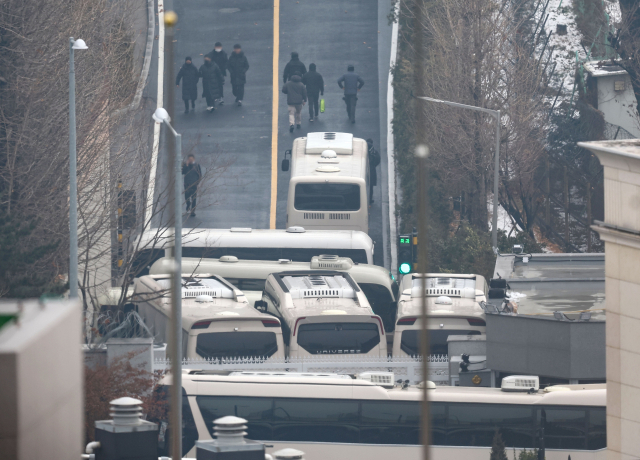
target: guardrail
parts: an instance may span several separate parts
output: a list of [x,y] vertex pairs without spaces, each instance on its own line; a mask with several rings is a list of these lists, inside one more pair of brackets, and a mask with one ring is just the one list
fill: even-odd
[[[299,358],[272,358],[266,359],[259,357],[233,358],[225,359],[184,359],[182,365],[183,369],[210,371],[278,371],[303,373],[310,372],[348,374],[354,374],[369,371],[376,371],[393,372],[395,379],[409,380],[411,384],[416,384],[423,380],[421,376],[422,359],[418,357],[391,357],[385,358],[342,355],[322,355]],[[428,380],[432,381],[438,385],[449,385],[449,359],[447,355],[429,355],[428,360]],[[170,360],[155,360],[154,370],[168,371],[170,367]]]

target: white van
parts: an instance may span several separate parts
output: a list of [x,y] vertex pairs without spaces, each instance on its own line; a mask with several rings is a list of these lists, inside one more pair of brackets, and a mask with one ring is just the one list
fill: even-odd
[[[393,332],[396,318],[396,304],[399,291],[398,284],[393,276],[387,269],[374,265],[355,263],[349,258],[332,255],[321,255],[312,257],[310,262],[295,262],[285,259],[277,261],[243,260],[233,256],[223,256],[217,259],[182,258],[182,272],[190,274],[203,273],[211,273],[222,277],[244,293],[251,306],[257,300],[261,300],[266,278],[272,273],[277,273],[285,270],[289,271],[310,270],[334,270],[348,272],[357,283],[364,293],[375,314],[382,318],[386,332]],[[150,269],[150,274],[154,275],[170,273],[173,262],[173,258],[162,258],[154,263]]]
[[339,133],[319,132],[295,139],[292,150],[286,151],[282,170],[289,170],[287,154],[291,155],[291,175],[289,186],[287,209],[287,226],[303,226],[308,229],[330,229],[357,230],[368,233],[368,200],[369,178],[368,147],[365,140],[353,137],[351,133]]
[[[488,289],[485,278],[481,275],[465,274],[426,274],[427,311],[429,316],[428,327],[429,331],[430,355],[448,355],[448,335],[477,335],[484,334],[486,329],[485,314],[479,302],[485,302]],[[410,274],[404,276],[401,282],[402,293],[398,302],[397,317],[393,343],[393,356],[415,356],[420,354],[419,341],[421,326],[421,292],[422,274]]]
[[335,354],[362,355],[381,357],[387,357],[387,343],[382,319],[374,313],[362,290],[348,273],[335,271],[289,271],[269,275],[266,281],[262,301],[256,302],[255,307],[261,311],[273,315],[281,320],[284,338],[289,357],[295,358],[314,355]]
[[[314,256],[322,254],[333,254],[351,259],[356,263],[373,264],[374,242],[366,233],[358,231],[340,230],[307,230],[301,227],[292,227],[285,229],[260,229],[242,228],[220,229],[184,229],[182,240],[182,257],[219,258],[226,255],[236,256],[240,259],[275,261],[281,259],[303,262],[308,262]],[[134,242],[132,250],[136,251],[133,273],[137,276],[147,275],[152,264],[161,257],[169,256],[173,242],[172,234],[168,230],[161,235],[157,229],[146,232]]]
[[[195,276],[183,276],[182,303],[183,352],[185,358],[198,358],[213,359],[251,357],[272,358],[284,358],[284,349],[282,331],[280,321],[272,316],[258,312],[248,302],[243,293],[221,277],[203,274]],[[160,343],[167,343],[169,335],[169,323],[171,304],[170,293],[171,279],[170,275],[152,275],[136,279],[132,301],[147,326],[155,335],[155,340]]]

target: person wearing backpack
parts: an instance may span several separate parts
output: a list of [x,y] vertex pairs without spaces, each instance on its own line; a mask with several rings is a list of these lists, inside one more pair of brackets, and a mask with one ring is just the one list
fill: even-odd
[[374,203],[373,194],[373,188],[377,183],[377,174],[376,167],[381,163],[381,158],[379,152],[373,147],[373,139],[369,138],[366,140],[368,147],[368,158],[370,173],[370,204]]

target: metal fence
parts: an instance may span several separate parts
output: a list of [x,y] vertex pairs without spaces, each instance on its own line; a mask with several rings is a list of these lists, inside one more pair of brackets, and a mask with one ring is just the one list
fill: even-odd
[[[271,358],[267,360],[260,358],[210,359],[183,359],[183,369],[210,371],[267,371],[335,373],[340,374],[354,374],[370,371],[376,371],[393,372],[396,380],[409,380],[412,385],[422,381],[421,374],[422,359],[418,357],[391,357],[385,358],[375,357],[323,355],[300,358],[293,358],[279,359]],[[432,381],[438,385],[449,385],[449,360],[447,355],[429,355],[428,360],[428,380]],[[155,360],[154,370],[170,370],[170,360]]]

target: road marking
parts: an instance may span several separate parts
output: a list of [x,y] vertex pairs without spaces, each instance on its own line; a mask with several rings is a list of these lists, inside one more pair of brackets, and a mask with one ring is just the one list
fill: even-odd
[[278,67],[279,59],[279,12],[280,0],[274,0],[273,23],[273,84],[272,107],[272,141],[271,164],[271,191],[270,220],[269,229],[276,229],[277,184],[278,164],[278,120],[279,88],[278,81],[279,75]]
[[[158,155],[159,148],[160,124],[153,121],[154,127],[154,132],[152,150],[152,154],[149,177],[149,184],[147,192],[147,198],[145,218],[145,226],[151,228],[152,222],[154,197]],[[164,38],[165,34],[164,23],[164,9],[163,0],[158,0],[158,67],[157,90],[157,108],[163,107],[163,93],[164,61]]]

